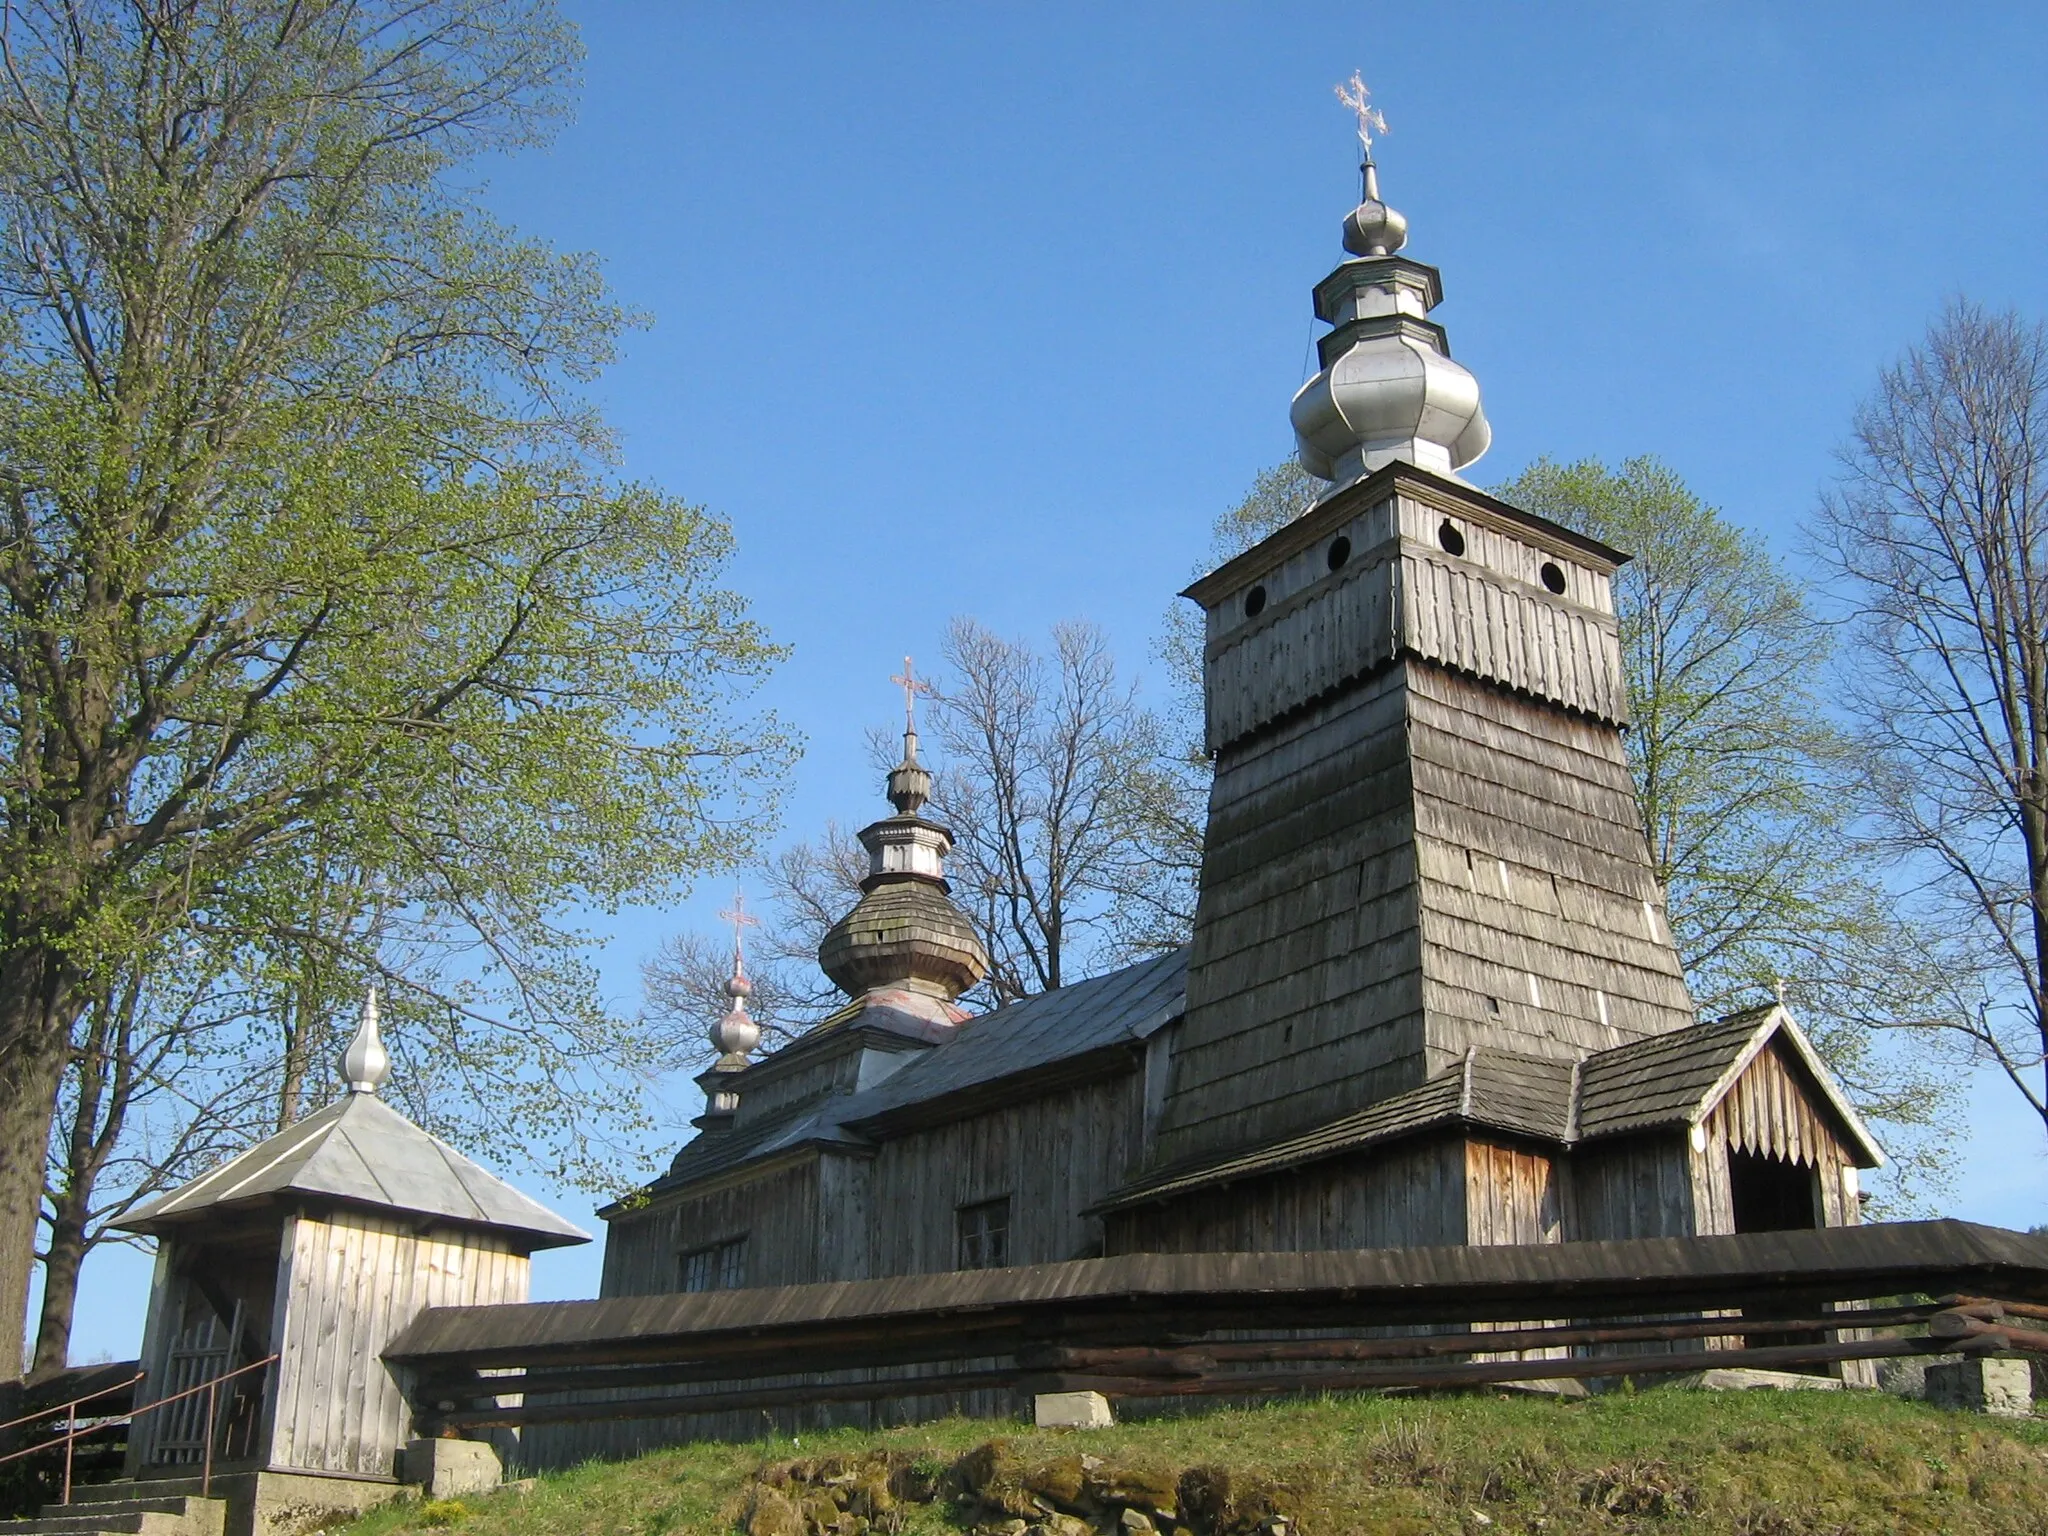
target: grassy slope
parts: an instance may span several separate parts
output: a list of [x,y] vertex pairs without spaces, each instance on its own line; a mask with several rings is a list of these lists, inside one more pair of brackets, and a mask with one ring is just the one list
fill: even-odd
[[[1732,1532],[1744,1536],[1832,1536],[1951,1532],[1976,1536],[2048,1532],[2048,1423],[1992,1421],[1864,1393],[1714,1394],[1667,1389],[1573,1403],[1477,1396],[1428,1400],[1361,1397],[1213,1412],[1089,1432],[1037,1432],[1017,1425],[958,1420],[872,1434],[842,1431],[736,1446],[694,1446],[543,1478],[534,1490],[469,1501],[466,1513],[425,1506],[387,1508],[348,1529],[355,1536],[458,1526],[464,1536],[628,1536],[728,1532],[748,1477],[764,1460],[896,1448],[948,1462],[995,1435],[1025,1458],[1087,1452],[1115,1463],[1170,1471],[1207,1463],[1277,1480],[1304,1536],[1446,1532]],[[908,1531],[935,1534],[960,1529],[938,1508],[919,1510]]]

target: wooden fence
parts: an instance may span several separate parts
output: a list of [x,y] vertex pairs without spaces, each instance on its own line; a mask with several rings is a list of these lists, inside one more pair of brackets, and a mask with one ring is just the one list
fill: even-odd
[[1730,1236],[1533,1245],[1292,1253],[1140,1254],[1051,1265],[808,1286],[426,1311],[389,1345],[385,1359],[403,1369],[421,1432],[611,1419],[662,1418],[814,1404],[948,1396],[997,1388],[1023,1393],[1092,1389],[1117,1398],[1242,1397],[1324,1391],[1650,1375],[1730,1366],[1793,1369],[1911,1354],[2047,1350],[2048,1238],[1955,1221]]

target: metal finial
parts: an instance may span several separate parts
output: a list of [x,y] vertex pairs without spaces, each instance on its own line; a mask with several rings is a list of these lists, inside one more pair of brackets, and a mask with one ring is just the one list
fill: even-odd
[[369,989],[362,1011],[358,1029],[342,1057],[342,1073],[351,1093],[376,1094],[390,1077],[391,1059],[380,1038],[377,991],[374,986]]
[[1370,92],[1356,71],[1350,79],[1335,88],[1338,100],[1355,115],[1360,146],[1361,202],[1345,220],[1343,244],[1354,255],[1372,257],[1389,255],[1401,249],[1407,238],[1407,222],[1404,215],[1386,205],[1380,197],[1372,151],[1374,134],[1389,132],[1385,117],[1370,104]]
[[720,1055],[718,1071],[734,1071],[745,1067],[747,1055],[760,1043],[761,1028],[747,1012],[747,999],[754,989],[744,970],[743,934],[746,927],[759,925],[759,919],[745,911],[743,890],[736,888],[733,907],[718,914],[721,919],[731,923],[734,930],[733,972],[722,988],[730,1000],[729,1010],[709,1029],[708,1038]]
[[903,759],[887,778],[886,796],[900,815],[916,815],[929,798],[932,786],[931,775],[920,764],[918,754],[919,746],[915,723],[915,702],[918,695],[933,695],[936,691],[932,684],[916,677],[911,657],[905,656],[903,673],[890,679],[904,690],[906,716]]

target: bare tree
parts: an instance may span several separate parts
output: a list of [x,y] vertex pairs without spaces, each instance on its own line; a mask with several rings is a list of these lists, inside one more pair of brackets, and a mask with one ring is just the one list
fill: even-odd
[[935,692],[930,723],[942,753],[930,810],[956,837],[951,868],[956,897],[982,935],[992,960],[988,986],[998,1004],[1059,987],[1116,949],[1118,904],[1151,899],[1159,860],[1159,807],[1171,798],[1159,767],[1168,741],[1160,721],[1140,705],[1135,686],[1120,683],[1105,634],[1091,623],[1056,624],[1049,658],[1020,641],[1003,640],[970,618],[955,618],[947,631],[943,657],[951,675]]
[[1839,481],[1823,501],[1813,530],[1819,551],[1853,605],[1856,643],[1846,649],[1847,698],[1868,767],[1867,800],[1881,849],[1902,857],[1916,882],[1906,899],[1939,948],[1936,967],[1954,993],[1944,1023],[1973,1058],[1995,1065],[2048,1127],[2048,779],[2048,328],[1958,300],[1880,381],[1856,414]]
[[[992,959],[991,974],[963,1003],[983,1011],[1064,984],[1100,965],[1156,953],[1186,941],[1201,826],[1186,824],[1187,801],[1173,776],[1168,731],[1119,677],[1104,634],[1091,624],[1056,625],[1050,655],[996,636],[970,618],[955,618],[946,633],[945,667],[928,704],[926,747],[938,761],[928,815],[947,826],[956,839],[948,870],[954,897]],[[818,839],[785,847],[748,877],[766,896],[766,926],[747,947],[756,1018],[772,1031],[791,1037],[827,1016],[846,1001],[818,971],[816,953],[825,933],[859,901],[868,859],[857,838],[835,823]],[[645,1008],[673,1037],[678,1064],[707,1058],[702,1032],[725,1006],[722,984],[730,972],[730,939],[679,933],[642,966]],[[901,751],[894,731],[871,731],[870,756],[878,773],[894,765]]]

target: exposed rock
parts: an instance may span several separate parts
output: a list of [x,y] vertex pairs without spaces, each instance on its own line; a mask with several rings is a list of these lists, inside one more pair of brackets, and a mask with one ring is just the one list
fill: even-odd
[[797,1505],[780,1488],[758,1483],[753,1490],[745,1516],[746,1536],[807,1536],[804,1520]]

